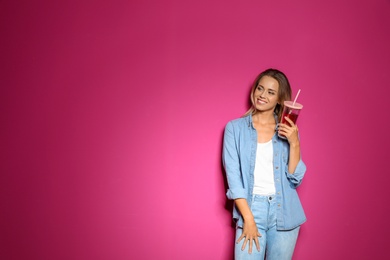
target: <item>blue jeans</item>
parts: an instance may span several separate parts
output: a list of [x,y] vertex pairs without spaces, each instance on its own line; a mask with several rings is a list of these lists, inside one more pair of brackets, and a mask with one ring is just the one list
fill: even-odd
[[[254,195],[250,208],[254,216],[257,227],[261,235],[259,238],[260,246],[260,253],[253,242],[252,253],[248,254],[249,246],[248,242],[244,251],[241,250],[244,240],[243,238],[239,244],[235,243],[235,260],[258,260],[262,259],[275,260],[290,260],[293,254],[300,227],[298,227],[292,230],[284,231],[280,231],[276,230],[276,207],[277,207],[274,196],[268,196]],[[236,229],[236,242],[242,233],[242,228],[238,227]]]

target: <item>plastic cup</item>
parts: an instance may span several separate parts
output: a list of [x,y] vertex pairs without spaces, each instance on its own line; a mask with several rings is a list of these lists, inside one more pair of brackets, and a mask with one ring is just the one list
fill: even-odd
[[[299,103],[290,101],[284,101],[284,109],[282,114],[281,123],[289,125],[291,124],[284,118],[286,117],[288,118],[296,124],[298,117],[299,114],[303,107],[303,105]],[[281,138],[285,139],[287,138],[283,135],[279,134],[277,135]]]

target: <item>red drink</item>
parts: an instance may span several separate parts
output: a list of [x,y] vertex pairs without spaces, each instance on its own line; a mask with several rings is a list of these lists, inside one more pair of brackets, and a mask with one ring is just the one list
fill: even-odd
[[[291,126],[289,122],[284,118],[286,117],[290,119],[290,120],[294,122],[294,124],[296,123],[299,113],[303,107],[301,104],[295,102],[294,104],[292,101],[284,101],[284,109],[282,114],[281,123],[284,124]],[[277,135],[281,138],[285,139],[287,138],[283,135],[281,134]]]
[[286,117],[293,121],[294,123],[295,124],[297,120],[298,116],[299,115],[292,112],[287,112],[289,113],[283,113],[281,120],[281,123],[289,125],[291,124],[284,118]]

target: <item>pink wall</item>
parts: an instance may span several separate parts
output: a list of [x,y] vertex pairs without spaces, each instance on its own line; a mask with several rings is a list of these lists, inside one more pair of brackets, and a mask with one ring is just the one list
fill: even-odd
[[187,1],[172,0],[162,1],[15,1],[0,2],[1,57],[0,84],[1,145],[0,206],[0,259],[231,259],[233,242],[230,207],[226,202],[224,180],[220,159],[223,129],[227,121],[242,115],[247,108],[249,85],[258,73],[268,67],[279,68],[289,76],[295,94],[301,88],[300,102],[305,105],[299,121],[304,159],[308,167],[306,178],[299,190],[308,218],[302,229],[294,259],[384,259],[390,257],[386,238],[389,233],[389,157],[383,150],[390,145],[387,127],[383,120],[389,117],[383,110],[389,94],[388,79],[390,64],[390,2],[385,0],[339,1]]

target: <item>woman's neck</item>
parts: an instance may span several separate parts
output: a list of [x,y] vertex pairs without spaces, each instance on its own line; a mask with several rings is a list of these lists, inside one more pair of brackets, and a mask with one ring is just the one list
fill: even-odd
[[253,122],[257,123],[261,125],[274,124],[275,122],[275,120],[273,112],[268,112],[268,111],[266,112],[256,112],[252,117]]

